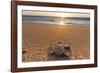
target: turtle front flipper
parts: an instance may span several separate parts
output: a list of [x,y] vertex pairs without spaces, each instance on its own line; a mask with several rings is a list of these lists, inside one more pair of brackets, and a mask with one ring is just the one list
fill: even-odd
[[50,46],[48,49],[48,55],[52,55],[56,53],[54,53],[54,48]]
[[71,55],[71,49],[68,45],[68,47],[64,47],[65,49],[64,55],[69,59],[70,59]]

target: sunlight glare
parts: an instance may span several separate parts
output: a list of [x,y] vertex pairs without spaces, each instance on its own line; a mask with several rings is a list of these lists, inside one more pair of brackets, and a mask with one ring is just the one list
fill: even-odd
[[59,25],[67,25],[63,22],[65,21],[60,21]]

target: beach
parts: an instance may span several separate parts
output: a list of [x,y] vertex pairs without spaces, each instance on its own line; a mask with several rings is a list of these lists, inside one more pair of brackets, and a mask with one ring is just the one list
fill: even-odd
[[23,22],[22,29],[22,49],[23,53],[22,54],[23,62],[27,62],[40,61],[49,61],[48,56],[48,51],[49,47],[55,44],[60,41],[62,41],[65,46],[70,46],[71,48],[71,53],[72,53],[70,58],[71,58],[70,60],[87,59],[91,58],[90,57],[90,26],[85,24],[83,25],[74,25],[68,24],[64,25],[52,24],[47,24],[37,23],[27,22]]

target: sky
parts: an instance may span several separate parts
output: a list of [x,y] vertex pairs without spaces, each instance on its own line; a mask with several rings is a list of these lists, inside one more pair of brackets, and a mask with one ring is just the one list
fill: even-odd
[[91,16],[87,13],[79,13],[65,12],[57,12],[51,11],[53,12],[41,11],[33,11],[29,10],[31,11],[27,10],[23,10],[22,13],[22,15],[37,16],[45,16],[58,17],[63,17],[76,18],[89,18]]

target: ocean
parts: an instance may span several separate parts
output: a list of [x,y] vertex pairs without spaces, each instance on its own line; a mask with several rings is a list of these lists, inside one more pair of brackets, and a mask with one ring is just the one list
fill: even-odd
[[46,16],[30,16],[22,15],[22,21],[24,22],[25,21],[29,21],[33,23],[41,23],[48,24],[46,23],[53,24],[58,24],[62,22],[63,22],[63,24],[77,25],[89,25],[90,23],[90,18],[79,18],[75,17],[77,18],[73,17],[75,18],[70,17],[72,18],[64,17],[65,18],[59,17],[52,17],[48,16],[50,17]]

